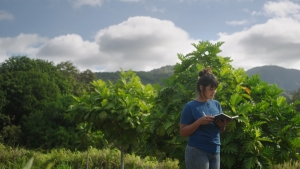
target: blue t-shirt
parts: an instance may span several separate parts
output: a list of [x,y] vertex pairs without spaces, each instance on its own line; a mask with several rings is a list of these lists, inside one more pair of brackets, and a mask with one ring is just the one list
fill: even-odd
[[[204,125],[200,125],[193,134],[190,135],[188,139],[188,146],[197,148],[203,151],[205,151],[211,153],[220,153],[220,129],[215,123],[211,122],[210,124]],[[198,119],[204,116],[204,112],[207,116],[211,115],[214,116],[221,113],[222,109],[219,102],[215,100],[209,100],[206,102],[199,102],[195,100],[192,100],[184,106],[181,116],[180,123],[183,124],[189,125],[193,123]]]

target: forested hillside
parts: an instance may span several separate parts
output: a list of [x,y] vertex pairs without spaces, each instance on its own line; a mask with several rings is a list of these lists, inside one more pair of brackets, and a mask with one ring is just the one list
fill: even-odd
[[265,65],[267,66],[255,67],[253,68],[248,70],[247,73],[250,77],[251,76],[255,74],[259,74],[262,80],[263,80],[271,84],[277,84],[278,86],[286,91],[294,91],[299,89],[300,87],[300,70],[294,69],[287,69],[282,67],[271,65]]
[[[151,70],[152,71],[135,71],[135,72],[140,78],[142,83],[145,84],[158,84],[162,85],[162,79],[165,79],[170,77],[173,73],[173,67],[175,66],[165,66],[160,68]],[[120,71],[116,71],[118,72],[95,72],[97,79],[101,79],[105,81],[110,81],[114,82],[118,79],[120,78]]]
[[[270,66],[266,65],[266,66],[252,68],[246,71],[246,73],[250,76],[257,74],[261,77],[262,80],[271,84],[276,84],[281,88],[286,91],[286,92],[291,93],[299,89],[300,87],[300,70],[294,69],[287,69],[282,67],[276,66]],[[157,83],[162,85],[161,80],[164,79],[168,78],[173,74],[173,70],[174,66],[165,66],[160,68],[151,70],[152,71],[136,71],[136,73],[140,78],[143,83],[148,84],[148,83],[153,84]],[[119,77],[119,73],[121,72],[117,71],[119,72],[96,72],[97,79],[101,79],[105,81],[111,80],[112,81],[116,81]]]

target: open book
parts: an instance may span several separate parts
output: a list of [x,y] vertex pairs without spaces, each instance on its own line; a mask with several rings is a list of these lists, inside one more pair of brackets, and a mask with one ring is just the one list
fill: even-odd
[[230,121],[236,118],[238,118],[238,116],[230,116],[223,113],[213,116],[215,117],[215,120],[220,119],[222,121],[224,121],[226,118],[226,121]]

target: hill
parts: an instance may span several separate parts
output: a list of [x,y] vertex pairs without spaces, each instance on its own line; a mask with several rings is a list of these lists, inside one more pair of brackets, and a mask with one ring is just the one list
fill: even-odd
[[[169,65],[156,69],[154,69],[150,71],[135,71],[135,72],[140,78],[142,83],[145,84],[158,84],[162,85],[162,79],[165,79],[169,77],[173,74],[173,67],[175,66],[168,66]],[[119,71],[115,72],[95,72],[97,79],[101,79],[105,81],[109,81],[115,82],[118,78],[119,80]]]
[[[299,89],[300,87],[300,70],[294,69],[287,69],[282,67],[271,65],[265,65],[267,66],[255,67],[250,69],[245,72],[250,76],[254,75],[255,74],[259,74],[262,80],[271,84],[276,84],[281,88],[287,92],[291,92]],[[165,79],[169,77],[173,74],[173,67],[175,66],[165,66],[160,68],[151,70],[152,71],[136,71],[136,73],[140,78],[143,84],[162,84],[162,79]],[[114,82],[115,81],[119,78],[119,73],[121,72],[117,71],[119,72],[96,72],[96,75],[98,79],[103,79],[101,80],[107,81],[109,80]]]
[[294,69],[288,69],[281,67],[272,65],[268,65],[268,66],[255,67],[246,71],[246,73],[250,76],[254,75],[255,74],[259,74],[262,80],[271,84],[276,84],[281,88],[286,91],[294,91],[299,89],[300,87],[300,70]]

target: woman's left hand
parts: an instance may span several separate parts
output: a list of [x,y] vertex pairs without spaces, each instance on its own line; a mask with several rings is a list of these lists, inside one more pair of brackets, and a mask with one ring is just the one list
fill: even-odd
[[220,130],[220,132],[224,132],[226,128],[226,124],[230,121],[227,122],[226,120],[222,121],[220,119],[216,119],[218,120],[215,120],[215,123],[219,126]]
[[219,120],[221,119],[216,119],[218,120],[215,120],[215,122],[220,128],[225,127],[226,127],[227,122],[226,119],[223,121]]

